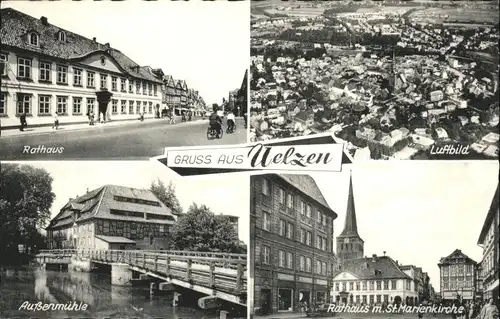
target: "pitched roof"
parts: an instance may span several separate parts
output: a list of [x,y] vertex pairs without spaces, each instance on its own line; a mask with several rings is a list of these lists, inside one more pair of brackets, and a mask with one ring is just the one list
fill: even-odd
[[352,179],[352,175],[350,176],[349,185],[348,200],[347,204],[345,224],[342,233],[337,237],[360,237],[358,233],[354,199],[353,192]]
[[312,111],[308,110],[303,110],[305,111],[301,111],[295,115],[295,118],[298,119],[305,121],[308,120],[309,116],[313,115],[312,114]]
[[462,259],[466,262],[464,263],[469,263],[478,264],[475,261],[466,255],[459,249],[455,249],[451,254],[446,257],[441,258],[439,264],[438,262],[438,266],[446,265],[448,264],[455,263],[453,262],[458,259]]
[[[70,60],[79,59],[93,53],[99,52],[104,53],[112,57],[125,73],[133,77],[154,82],[161,83],[150,70],[140,66],[120,51],[109,47],[109,44],[104,45],[75,33],[60,28],[49,23],[45,23],[41,20],[11,8],[3,8],[1,11],[1,23],[0,36],[3,46],[9,46],[40,54],[54,57],[65,60]],[[40,35],[39,46],[31,46],[26,40],[26,35],[30,32],[35,32]],[[66,35],[66,40],[61,42],[58,38],[59,31],[63,31]]]
[[347,271],[360,278],[361,279],[372,280],[381,279],[379,280],[388,279],[411,279],[408,275],[404,273],[393,259],[388,256],[374,256],[372,257],[367,257],[347,260],[343,261],[341,270],[339,270],[333,274],[333,278],[340,273]]
[[[140,189],[114,185],[105,185],[82,196],[70,200],[63,207],[58,215],[52,219],[47,229],[52,229],[87,220],[96,218],[100,219],[121,220],[126,220],[140,222],[144,221],[164,224],[172,224],[175,220],[170,209],[163,204],[151,191],[144,189]],[[165,219],[146,220],[145,217],[127,216],[112,214],[112,211],[126,212],[145,213],[165,216]],[[137,200],[155,202],[158,206],[137,202]],[[136,201],[118,201],[119,197]]]
[[329,210],[333,213],[335,217],[337,216],[330,207],[324,197],[321,191],[317,185],[314,179],[309,175],[282,174],[277,175],[286,182],[294,187]]

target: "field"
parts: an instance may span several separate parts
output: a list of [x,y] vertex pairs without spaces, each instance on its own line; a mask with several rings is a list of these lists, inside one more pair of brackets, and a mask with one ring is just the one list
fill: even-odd
[[412,9],[418,9],[422,7],[399,6],[384,6],[382,7],[360,8],[355,12],[360,13],[371,13],[375,12],[384,13],[394,13],[403,14],[408,11]]
[[499,22],[499,10],[489,10],[469,8],[465,9],[447,8],[427,8],[427,9],[416,11],[410,15],[410,19],[428,20],[432,22],[440,23],[445,22],[462,22],[466,23],[473,22],[490,23],[495,24]]

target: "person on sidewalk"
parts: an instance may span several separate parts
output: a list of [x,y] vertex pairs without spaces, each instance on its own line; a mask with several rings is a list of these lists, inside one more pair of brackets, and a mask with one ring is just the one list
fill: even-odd
[[55,113],[54,111],[53,117],[54,123],[52,127],[52,129],[58,130],[59,126],[59,122],[57,110]]
[[497,319],[499,318],[499,314],[497,306],[493,303],[493,298],[489,298],[487,303],[483,307],[479,316],[479,319]]
[[20,131],[24,131],[25,128],[27,128],[26,114],[24,111],[20,116]]

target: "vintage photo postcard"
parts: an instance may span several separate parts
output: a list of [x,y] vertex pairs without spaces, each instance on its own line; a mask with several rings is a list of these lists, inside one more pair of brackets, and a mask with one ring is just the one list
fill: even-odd
[[249,177],[241,174],[182,177],[151,161],[126,162],[36,161],[32,162],[1,162],[0,176],[0,318],[48,318],[52,319],[75,318],[161,318],[166,319],[195,318],[247,318],[247,254],[250,215],[248,211]]
[[336,173],[300,172],[293,174],[278,172],[250,176],[250,256],[249,307],[252,318],[303,318],[307,317],[330,318],[498,318],[498,241],[499,237],[498,180],[498,163],[493,161],[455,162],[380,162],[370,161]]
[[247,72],[249,64],[249,4],[245,2],[205,1],[178,2],[172,1],[83,1],[2,1],[1,16],[1,41],[0,160],[13,160],[145,159],[162,154],[163,147],[235,144],[246,142],[247,84]]
[[251,65],[250,80],[251,141],[256,141],[329,132],[344,141],[351,154],[360,159],[498,159],[499,92],[498,88],[499,40],[499,1],[434,1],[420,0],[398,1],[308,1],[252,1],[251,12]]

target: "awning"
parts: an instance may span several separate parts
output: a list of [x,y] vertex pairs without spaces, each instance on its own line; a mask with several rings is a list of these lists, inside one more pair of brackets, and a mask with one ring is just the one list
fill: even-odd
[[135,241],[129,239],[124,237],[118,236],[109,236],[97,235],[95,237],[104,241],[108,243],[130,244],[135,244]]
[[499,279],[496,279],[492,284],[488,285],[487,286],[485,290],[486,291],[491,291],[495,289],[499,286]]

